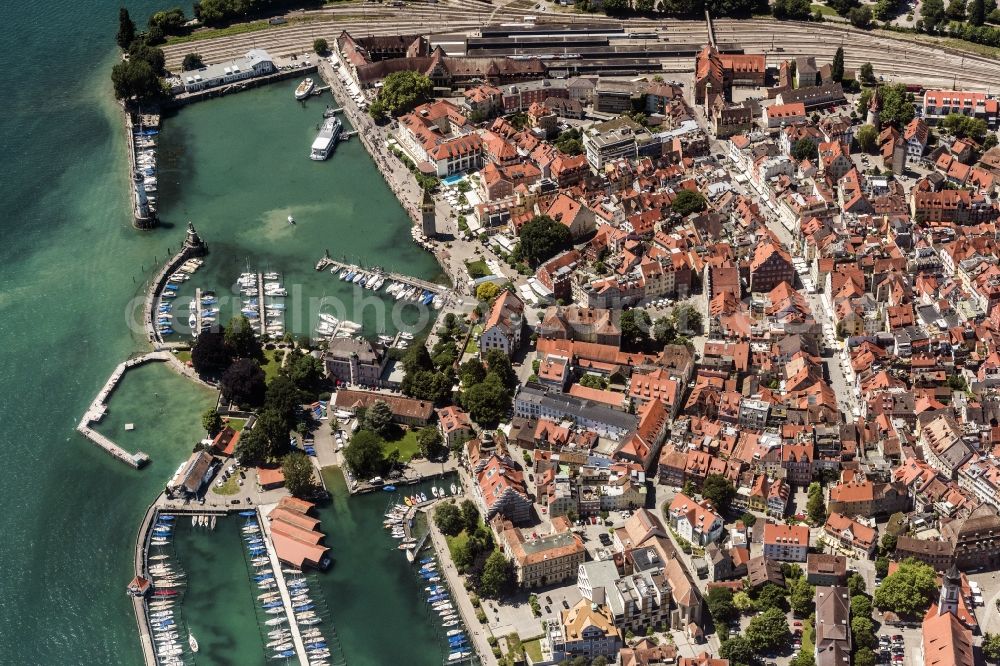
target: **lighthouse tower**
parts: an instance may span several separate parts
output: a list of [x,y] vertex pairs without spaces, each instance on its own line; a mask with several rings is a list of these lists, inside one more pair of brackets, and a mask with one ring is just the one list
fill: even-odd
[[436,235],[436,212],[434,200],[425,189],[420,209],[421,215],[421,232],[428,238],[434,238]]

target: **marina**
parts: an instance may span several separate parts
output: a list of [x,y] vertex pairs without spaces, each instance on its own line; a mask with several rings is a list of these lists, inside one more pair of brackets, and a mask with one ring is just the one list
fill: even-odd
[[441,306],[445,294],[448,290],[447,286],[390,271],[386,271],[380,267],[364,267],[342,261],[337,261],[326,255],[317,262],[315,269],[319,271],[328,271],[340,280],[353,283],[360,287],[377,292],[384,288],[387,295],[399,300],[407,300],[418,301],[425,305]]

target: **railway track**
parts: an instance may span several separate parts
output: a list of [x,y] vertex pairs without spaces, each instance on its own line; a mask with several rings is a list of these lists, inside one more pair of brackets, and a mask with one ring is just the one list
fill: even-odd
[[[580,22],[623,26],[629,31],[658,32],[662,43],[708,43],[706,22],[669,19],[614,19],[600,15],[535,12],[533,0],[519,0],[496,6],[474,0],[452,0],[436,3],[415,1],[400,9],[377,4],[329,7],[296,15],[305,19],[259,31],[164,47],[167,67],[177,69],[185,54],[196,51],[208,62],[218,62],[241,55],[257,45],[278,56],[311,52],[314,39],[321,37],[332,43],[344,29],[358,36],[397,34],[428,34],[428,26],[439,26],[444,34],[474,34],[481,26],[521,22],[526,14],[536,15],[537,25]],[[996,89],[1000,84],[1000,70],[991,58],[893,38],[887,34],[862,32],[846,26],[830,24],[802,24],[763,19],[745,20],[713,19],[716,42],[736,44],[749,53],[764,53],[770,65],[795,56],[815,55],[820,63],[831,60],[838,46],[844,46],[846,67],[853,70],[870,61],[876,73],[890,80],[946,88]],[[676,58],[663,60],[674,67],[686,59]]]

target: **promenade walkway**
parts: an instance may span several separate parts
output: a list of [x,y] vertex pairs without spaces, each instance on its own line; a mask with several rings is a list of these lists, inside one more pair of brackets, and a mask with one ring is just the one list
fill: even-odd
[[481,663],[485,666],[498,666],[498,662],[488,641],[490,631],[480,623],[476,616],[476,610],[472,605],[469,595],[451,559],[446,540],[434,524],[432,517],[428,515],[428,524],[432,541],[437,552],[441,563],[441,569],[444,573],[451,592],[451,597],[457,605],[468,633],[472,639],[472,643],[479,656]]

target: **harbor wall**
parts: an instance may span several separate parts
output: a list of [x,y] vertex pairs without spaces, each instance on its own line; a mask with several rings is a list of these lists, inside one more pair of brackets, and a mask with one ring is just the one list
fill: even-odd
[[[147,570],[147,559],[149,540],[152,526],[158,513],[157,506],[163,496],[162,492],[148,507],[137,535],[134,554],[134,568],[135,576],[140,576],[148,579]],[[145,666],[156,666],[156,657],[153,645],[151,628],[145,609],[145,598],[131,596],[135,614]]]
[[154,227],[157,221],[155,216],[140,216],[139,211],[138,195],[133,177],[137,170],[136,161],[135,136],[134,137],[132,114],[127,105],[122,105],[128,153],[128,162],[129,168],[127,176],[127,180],[130,193],[130,199],[132,210],[133,226],[138,229],[146,230]]

